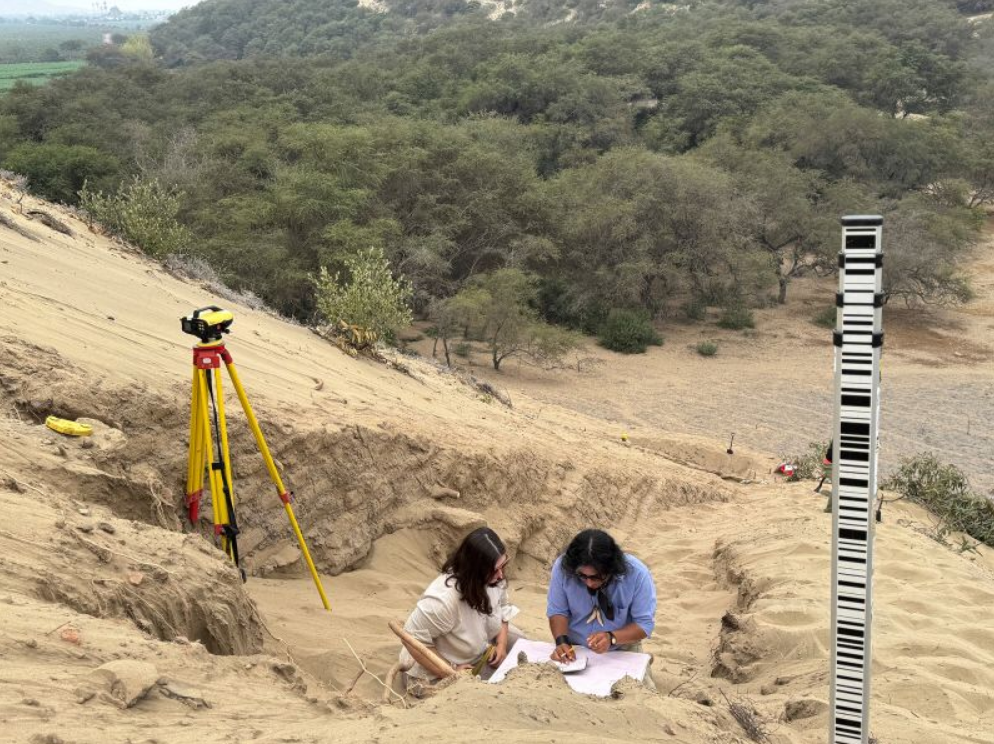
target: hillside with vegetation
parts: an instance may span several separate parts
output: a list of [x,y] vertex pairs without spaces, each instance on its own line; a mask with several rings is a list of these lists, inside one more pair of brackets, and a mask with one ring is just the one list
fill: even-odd
[[[0,100],[0,168],[26,176],[31,191],[56,201],[100,208],[94,216],[154,253],[206,260],[233,286],[253,291],[282,313],[309,320],[318,314],[317,276],[349,275],[348,262],[364,250],[380,251],[407,281],[415,314],[466,327],[485,295],[530,317],[589,332],[602,327],[613,309],[644,319],[698,318],[713,305],[746,320],[751,308],[790,301],[790,282],[800,275],[832,272],[841,212],[880,212],[888,225],[887,296],[912,303],[961,302],[971,295],[960,267],[979,234],[982,206],[994,199],[994,95],[991,24],[968,21],[986,2],[794,0],[605,6],[598,11],[523,2],[501,15],[480,3],[386,3],[370,8],[338,1],[209,0],[178,14],[149,35],[91,52],[87,68],[38,90],[19,85]],[[124,213],[154,215],[158,240],[134,228]]]

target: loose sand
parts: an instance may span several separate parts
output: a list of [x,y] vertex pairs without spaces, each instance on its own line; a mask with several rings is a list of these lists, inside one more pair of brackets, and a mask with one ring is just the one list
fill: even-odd
[[[392,366],[346,356],[305,329],[221,299],[100,235],[57,207],[25,199],[65,221],[75,234],[63,236],[17,213],[8,187],[0,185],[1,214],[22,231],[0,230],[0,742],[307,742],[433,740],[745,742],[746,733],[730,714],[729,702],[751,706],[771,742],[821,743],[827,728],[829,522],[810,483],[784,484],[769,475],[779,449],[797,451],[828,429],[831,352],[823,331],[792,315],[816,313],[831,287],[805,286],[788,310],[763,311],[753,337],[680,327],[645,357],[622,358],[591,348],[605,362],[589,372],[553,375],[518,366],[488,377],[514,400],[511,409],[428,362],[397,355]],[[465,679],[426,701],[380,703],[383,688],[359,663],[381,678],[398,653],[386,620],[404,618],[444,555],[467,530],[485,523],[499,530],[513,553],[512,590],[524,631],[544,638],[544,577],[558,549],[582,526],[603,525],[652,567],[660,599],[655,636],[647,643],[661,695],[623,684],[615,699],[595,700],[572,694],[554,671],[524,667],[497,688]],[[888,504],[877,544],[873,730],[880,742],[994,742],[994,553],[959,553],[927,537],[929,518],[914,506]],[[179,333],[178,316],[215,301],[237,312],[230,345],[276,458],[296,496],[295,507],[334,608],[324,613],[239,412],[229,413],[248,583],[209,545],[206,524],[193,531],[181,521],[191,341]],[[915,452],[921,423],[933,447],[989,484],[994,263],[989,245],[976,268],[982,300],[955,313],[942,312],[936,331],[921,331],[907,318],[888,325],[884,453]],[[97,431],[90,440],[67,440],[39,424],[49,414],[93,419]],[[719,357],[701,360],[691,347],[702,336],[720,338]],[[98,666],[121,660],[142,662],[130,672]],[[121,700],[147,684],[152,686],[128,709]],[[736,455],[723,452],[734,429]]]

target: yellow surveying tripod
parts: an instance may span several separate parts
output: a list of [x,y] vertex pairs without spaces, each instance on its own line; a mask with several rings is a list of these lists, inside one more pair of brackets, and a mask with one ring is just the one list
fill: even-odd
[[222,334],[228,333],[234,318],[232,312],[212,306],[195,310],[191,316],[181,318],[182,331],[201,339],[193,348],[193,372],[186,502],[190,523],[196,525],[204,486],[204,472],[208,475],[213,513],[214,532],[226,554],[240,569],[237,541],[238,529],[235,511],[235,497],[231,470],[221,371],[221,361],[225,365],[279,498],[282,502],[325,609],[330,610],[329,603],[290,503],[292,495],[286,491],[244,390],[230,354],[222,340]]

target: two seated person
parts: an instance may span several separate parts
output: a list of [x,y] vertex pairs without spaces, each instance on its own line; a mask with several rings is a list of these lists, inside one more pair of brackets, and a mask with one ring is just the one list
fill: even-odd
[[[655,586],[647,567],[637,557],[624,553],[611,536],[602,530],[590,529],[578,533],[553,565],[548,593],[547,610],[550,630],[556,646],[551,659],[565,663],[575,659],[574,646],[582,646],[597,654],[615,651],[641,651],[641,642],[653,631],[656,606]],[[501,538],[491,528],[480,528],[468,534],[442,567],[442,573],[426,588],[403,629],[458,670],[468,669],[486,679],[493,673],[522,634],[510,622],[520,611],[508,601],[505,571],[509,558]],[[418,664],[404,647],[399,660],[407,670],[408,690],[417,695],[435,681],[434,675]],[[643,682],[654,689],[649,672]]]

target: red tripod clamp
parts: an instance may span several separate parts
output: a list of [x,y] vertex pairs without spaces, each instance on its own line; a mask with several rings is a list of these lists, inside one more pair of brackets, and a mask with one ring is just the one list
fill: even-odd
[[233,361],[230,353],[226,348],[222,342],[211,346],[197,346],[193,348],[193,364],[198,369],[216,369],[220,368],[222,360],[225,364],[229,364]]

